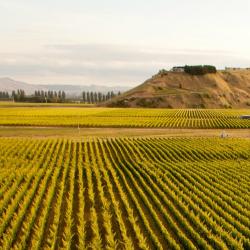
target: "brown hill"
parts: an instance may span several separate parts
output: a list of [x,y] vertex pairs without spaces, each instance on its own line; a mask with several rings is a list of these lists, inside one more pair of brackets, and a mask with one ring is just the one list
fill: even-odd
[[117,107],[123,107],[174,108],[244,108],[250,107],[250,70],[237,70],[233,71],[219,71],[215,74],[197,75],[192,75],[182,72],[167,72],[163,74],[158,74],[147,80],[142,84],[119,96],[106,103],[106,106]]

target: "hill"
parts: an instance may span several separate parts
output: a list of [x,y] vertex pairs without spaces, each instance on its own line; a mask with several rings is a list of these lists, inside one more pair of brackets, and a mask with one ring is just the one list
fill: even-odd
[[19,81],[14,80],[10,78],[4,77],[6,78],[0,78],[0,91],[6,91],[10,93],[14,90],[16,91],[16,90],[20,89],[24,90],[27,94],[31,94],[32,93],[36,90],[43,90],[40,87],[35,85],[29,84]]
[[6,78],[0,78],[0,91],[6,91],[10,93],[14,90],[20,89],[24,90],[27,94],[33,94],[35,90],[53,91],[57,91],[61,90],[66,92],[68,96],[80,96],[83,90],[84,91],[89,91],[107,93],[105,92],[112,91],[116,92],[120,91],[123,92],[127,90],[129,88],[122,86],[118,86],[110,87],[112,86],[94,85],[69,85],[71,84],[65,85],[51,85],[53,84],[41,85],[30,84],[23,82],[14,80],[10,78],[4,77]]
[[234,70],[230,71],[217,71],[217,73],[201,75],[191,75],[184,72],[166,72],[163,74],[158,73],[151,78],[147,80],[142,84],[130,90],[106,103],[105,106],[116,107],[137,107],[160,108],[240,108],[245,108],[250,107],[250,70]]

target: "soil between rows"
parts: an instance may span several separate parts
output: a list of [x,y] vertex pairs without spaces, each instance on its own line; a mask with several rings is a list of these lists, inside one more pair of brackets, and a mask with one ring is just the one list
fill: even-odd
[[235,137],[236,138],[250,138],[250,129],[180,129],[158,128],[83,128],[55,127],[21,127],[5,126],[0,128],[0,137],[56,137],[77,138],[93,136],[104,137],[121,137],[125,136],[138,137],[144,136],[159,137],[220,137],[222,131],[225,131],[229,138]]

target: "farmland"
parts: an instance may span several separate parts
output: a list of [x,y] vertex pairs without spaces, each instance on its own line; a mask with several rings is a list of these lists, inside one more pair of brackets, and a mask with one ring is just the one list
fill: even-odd
[[[24,106],[11,104],[13,106],[0,106],[0,249],[149,249],[250,249],[250,191],[249,187],[250,177],[250,120],[240,119],[241,115],[249,114],[249,110],[237,109],[224,110],[216,109],[143,109],[103,108],[65,105]],[[222,130],[226,130],[229,137],[219,138]]]
[[191,138],[94,138],[90,137],[83,139],[60,139],[0,138],[0,249],[71,249],[134,249],[250,249],[250,192],[249,188],[250,176],[250,143],[249,139]]
[[250,120],[244,119],[240,119],[240,115],[248,114],[250,110],[238,110],[234,109],[230,110],[220,110],[212,109],[208,110],[200,109],[145,109],[103,108],[55,107],[17,107],[7,108],[2,106],[0,109],[0,126],[34,126],[47,127],[51,126],[62,127],[109,127],[142,128],[206,128],[221,129],[225,128],[229,129],[242,128],[250,129]]

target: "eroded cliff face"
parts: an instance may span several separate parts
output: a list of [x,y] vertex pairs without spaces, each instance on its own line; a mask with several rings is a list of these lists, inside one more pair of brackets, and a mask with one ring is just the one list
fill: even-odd
[[195,76],[184,73],[173,72],[169,72],[163,75],[158,74],[147,80],[142,84],[106,103],[105,106],[122,107],[135,107],[180,108],[246,108],[250,107],[250,70],[240,70],[238,71],[219,71],[215,74],[208,74],[200,76]]

